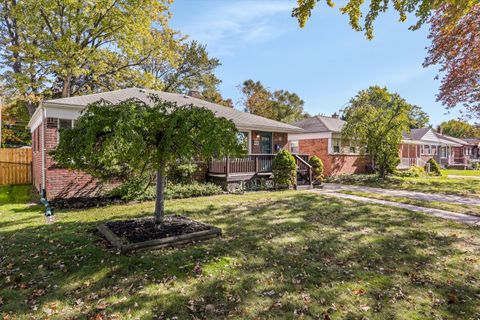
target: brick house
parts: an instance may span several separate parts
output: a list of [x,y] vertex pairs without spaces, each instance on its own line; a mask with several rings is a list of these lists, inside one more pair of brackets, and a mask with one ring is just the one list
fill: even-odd
[[[361,148],[350,141],[342,139],[341,132],[346,121],[336,118],[321,116],[314,116],[294,123],[294,125],[304,129],[304,133],[289,134],[290,148],[292,152],[318,156],[324,163],[324,172],[325,176],[348,174],[365,173],[370,163],[368,157],[361,154]],[[413,166],[424,166],[429,159],[433,158],[444,168],[468,168],[471,161],[478,161],[480,157],[479,149],[480,141],[475,139],[465,140],[444,135],[430,128],[413,129],[408,133],[403,133],[402,142],[399,147],[400,164],[397,169],[407,169]]]
[[[276,153],[288,145],[288,134],[303,132],[301,128],[247,113],[212,103],[187,95],[134,88],[81,96],[43,101],[31,118],[29,125],[32,135],[33,163],[33,184],[38,191],[44,190],[48,199],[99,196],[112,187],[112,184],[101,183],[84,172],[71,171],[57,166],[49,154],[56,146],[60,138],[60,129],[67,129],[73,127],[82,110],[89,104],[102,100],[112,103],[116,103],[133,98],[138,99],[147,103],[151,103],[150,95],[154,94],[164,100],[175,102],[180,105],[191,104],[211,110],[218,116],[233,120],[239,131],[239,139],[243,140],[247,146],[249,155],[245,158],[237,159],[228,158],[224,159],[213,159],[208,163],[200,165],[197,175],[198,179],[210,179],[227,185],[241,181],[254,182],[259,178],[271,178],[271,165]],[[309,157],[296,155],[299,173],[304,173],[309,170],[304,163]]]
[[297,133],[289,135],[290,148],[293,153],[309,154],[318,156],[322,161],[324,165],[324,175],[328,176],[344,174],[350,174],[365,173],[369,164],[368,157],[362,155],[359,147],[350,141],[346,141],[341,138],[341,131],[345,123],[342,119],[323,116],[316,116],[307,118],[293,124],[304,129],[304,133]]
[[478,160],[478,149],[473,139],[469,141],[464,139],[455,138],[438,132],[431,128],[421,128],[417,129],[413,129],[408,133],[404,133],[402,144],[400,147],[400,169],[405,169],[415,165],[418,166],[424,166],[427,161],[432,158],[444,168],[456,168],[465,169],[469,167],[471,161]]

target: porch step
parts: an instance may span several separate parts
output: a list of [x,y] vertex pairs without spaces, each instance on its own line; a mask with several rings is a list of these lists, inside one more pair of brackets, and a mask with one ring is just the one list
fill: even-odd
[[296,185],[295,189],[298,190],[308,190],[313,189],[313,186],[309,184],[304,184],[306,185]]

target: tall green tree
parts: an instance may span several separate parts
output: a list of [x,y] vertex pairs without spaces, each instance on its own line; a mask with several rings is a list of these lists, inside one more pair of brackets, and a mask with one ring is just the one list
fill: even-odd
[[131,1],[127,0],[73,1],[35,0],[5,0],[0,3],[0,65],[2,69],[1,80],[6,84],[7,94],[25,102],[29,114],[33,113],[40,100],[47,98],[57,98],[118,89],[133,86],[185,93],[192,89],[209,92],[218,92],[217,87],[220,81],[213,72],[220,64],[218,60],[209,56],[205,47],[173,30],[169,26],[169,5],[172,0],[149,0]]
[[480,128],[463,121],[453,119],[445,122],[442,122],[439,126],[443,134],[459,138],[471,138],[480,137]]
[[129,180],[146,172],[156,172],[156,194],[155,217],[158,222],[162,222],[164,214],[164,193],[166,168],[174,163],[178,159],[208,159],[214,156],[235,155],[244,153],[244,146],[237,139],[238,132],[233,122],[224,118],[219,118],[210,110],[189,105],[179,106],[177,104],[160,100],[152,95],[153,106],[137,100],[129,100],[116,104],[100,103],[89,105],[77,120],[74,128],[61,132],[59,144],[53,154],[58,165],[68,168],[81,170],[101,179]]
[[286,123],[292,123],[308,116],[303,109],[304,101],[295,93],[284,90],[276,90],[272,92],[265,87],[259,81],[247,80],[242,84],[241,89],[245,111],[250,113]]
[[372,162],[372,166],[378,173],[383,180],[388,174],[393,172],[400,162],[398,147],[402,139],[402,132],[409,130],[410,122],[409,115],[413,106],[409,104],[396,93],[390,93],[386,88],[382,88],[378,86],[373,86],[365,90],[360,91],[355,97],[351,99],[348,107],[343,111],[347,122],[342,131],[342,138],[356,141],[360,145],[366,146],[366,151]]
[[165,57],[170,57],[172,53],[171,47],[165,43],[175,43],[175,32],[168,27],[168,0],[149,0],[131,1],[125,0],[97,1],[7,0],[0,3],[1,29],[0,35],[2,66],[8,70],[2,76],[11,90],[29,103],[29,113],[33,111],[37,102],[44,96],[55,97],[68,97],[78,92],[95,91],[95,83],[106,77],[123,79],[132,77],[133,67],[141,65],[152,53],[162,51]]
[[[456,21],[471,11],[477,1],[465,0],[372,0],[368,1],[348,0],[344,5],[340,7],[340,13],[348,15],[350,24],[353,29],[357,31],[364,31],[368,39],[373,39],[374,23],[380,14],[385,12],[390,8],[398,12],[400,21],[406,21],[408,15],[414,15],[417,19],[416,23],[409,28],[414,30],[419,29],[422,25],[428,21],[432,14],[446,4],[451,4],[448,8],[448,14]],[[297,5],[292,12],[292,16],[298,19],[300,27],[304,27],[316,5],[322,0],[297,0]],[[331,0],[325,0],[325,3],[332,8],[335,6],[335,2]],[[367,10],[364,6],[368,6]]]
[[421,128],[428,126],[430,119],[429,115],[420,107],[415,105],[413,105],[409,114],[410,124],[410,129]]

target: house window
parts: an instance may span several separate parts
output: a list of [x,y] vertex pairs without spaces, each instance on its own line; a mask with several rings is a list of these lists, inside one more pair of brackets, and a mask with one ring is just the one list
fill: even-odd
[[238,132],[237,137],[237,139],[239,143],[244,145],[246,151],[247,148],[248,150],[248,132]]
[[358,149],[356,144],[355,143],[355,142],[350,141],[349,144],[349,150],[348,150],[350,154],[356,154],[358,153]]
[[429,145],[425,145],[423,149],[423,154],[425,155],[429,155],[431,154],[430,147]]
[[441,147],[441,158],[447,158],[447,148],[445,147]]
[[297,141],[291,141],[290,144],[291,153],[298,154],[299,152],[299,142]]
[[58,119],[58,142],[60,139],[60,134],[62,130],[68,129],[72,129],[73,127],[73,120],[69,119]]
[[332,145],[333,153],[340,153],[340,149],[341,145],[340,139],[332,139]]
[[72,127],[72,120],[68,119],[59,119],[58,129],[71,129]]

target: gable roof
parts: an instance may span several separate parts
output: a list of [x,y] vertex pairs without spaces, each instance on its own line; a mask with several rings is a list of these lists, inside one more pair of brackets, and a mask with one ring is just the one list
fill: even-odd
[[312,117],[307,118],[294,123],[294,125],[304,129],[306,133],[329,132],[337,132],[335,133],[341,132],[343,127],[346,122],[343,120],[336,118],[321,116],[317,115]]
[[402,133],[402,135],[404,139],[415,140],[421,140],[426,134],[428,132],[432,129],[430,128],[420,128],[416,129],[411,129],[411,131],[409,133],[405,132]]
[[461,139],[456,138],[441,134],[437,132],[431,128],[427,127],[428,128],[424,128],[412,129],[409,133],[403,132],[402,134],[404,141],[408,141],[425,142],[439,143],[452,146],[460,146],[468,144],[467,142]]
[[119,90],[87,95],[48,100],[43,101],[43,106],[52,107],[56,106],[77,108],[80,107],[85,107],[89,104],[103,100],[114,104],[129,99],[137,99],[151,105],[150,95],[157,95],[160,99],[172,102],[176,102],[179,105],[183,105],[192,104],[199,107],[203,107],[213,111],[218,117],[224,117],[233,121],[238,128],[245,129],[264,130],[296,133],[303,132],[301,128],[234,109],[209,102],[183,94],[165,92],[146,89],[142,89],[133,87]]

